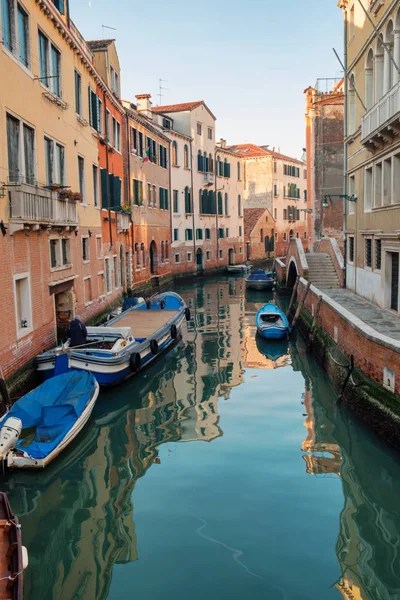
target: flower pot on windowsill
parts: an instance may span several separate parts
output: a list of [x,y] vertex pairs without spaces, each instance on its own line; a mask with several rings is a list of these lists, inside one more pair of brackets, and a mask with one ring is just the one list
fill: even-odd
[[74,193],[70,190],[68,189],[64,189],[59,191],[58,196],[59,200],[66,201],[71,200]]
[[75,202],[82,202],[83,200],[83,195],[81,193],[77,192],[73,192],[70,199]]

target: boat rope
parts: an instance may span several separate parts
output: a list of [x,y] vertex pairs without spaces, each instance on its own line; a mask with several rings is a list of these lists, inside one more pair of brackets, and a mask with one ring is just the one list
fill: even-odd
[[6,580],[15,581],[16,578],[23,573],[23,570],[15,574],[7,576],[0,578],[0,582],[2,580]]

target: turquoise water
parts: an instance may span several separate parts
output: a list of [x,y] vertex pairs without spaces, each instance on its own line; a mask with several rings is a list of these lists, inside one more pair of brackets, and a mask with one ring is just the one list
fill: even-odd
[[256,292],[246,297],[243,278],[221,279],[176,288],[190,304],[193,318],[177,346],[151,368],[119,388],[102,392],[89,425],[65,453],[42,473],[14,473],[6,477],[3,487],[22,523],[23,540],[29,551],[30,565],[25,574],[25,598],[42,600],[109,599],[186,599],[319,600],[345,598],[371,600],[400,598],[399,534],[400,522],[400,468],[399,455],[354,419],[343,406],[335,405],[336,394],[324,373],[299,339],[286,343],[269,344],[255,339],[254,312],[270,297]]

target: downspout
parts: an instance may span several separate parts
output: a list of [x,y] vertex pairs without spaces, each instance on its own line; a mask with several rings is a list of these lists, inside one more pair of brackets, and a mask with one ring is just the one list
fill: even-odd
[[[170,202],[169,200],[170,222],[170,241],[169,256],[168,260],[170,260],[170,255],[172,247],[173,239],[173,207],[172,184],[172,177],[171,154],[171,142],[169,139],[169,158],[168,162],[169,176],[169,196]],[[172,261],[172,256],[171,259]]]
[[195,227],[194,204],[194,188],[193,165],[193,156],[192,139],[190,142],[190,148],[191,170],[191,191],[192,217],[193,239],[193,253],[194,251],[193,261],[196,261],[196,237]]
[[217,264],[217,268],[219,268],[219,233],[218,224],[219,226],[218,219],[218,198],[217,193],[218,195],[217,186],[217,174],[218,176],[217,169],[217,151],[215,147],[214,154],[214,160],[215,182],[215,192],[216,214],[216,248]]
[[[109,226],[110,244],[110,251],[112,251],[113,240],[112,233],[111,211],[110,204],[110,193],[109,170],[109,157],[108,140],[107,138],[106,149],[106,160],[107,182],[107,193],[108,215]],[[106,107],[106,94],[103,90],[103,99],[104,109],[105,121],[107,116]],[[110,124],[111,127],[112,120]]]
[[[134,249],[134,222],[133,218],[134,214],[132,209],[133,208],[130,202],[130,187],[131,175],[130,162],[131,150],[130,146],[129,125],[129,119],[128,114],[125,110],[126,128],[127,152],[127,167],[128,179],[125,192],[125,199],[129,205],[131,210],[130,216],[131,228],[131,240],[132,262],[135,256]],[[133,285],[133,270],[132,268],[131,279]],[[127,286],[128,288],[128,281]]]
[[[347,48],[347,11],[345,8],[344,15],[344,117],[343,122],[344,144],[344,158],[343,181],[343,228],[344,238],[343,242],[344,252],[344,288],[346,288],[347,278],[347,202],[347,155],[348,157],[347,144],[348,118],[347,119],[348,99],[348,80],[347,71],[348,67]],[[355,265],[355,270],[357,267],[357,262]]]

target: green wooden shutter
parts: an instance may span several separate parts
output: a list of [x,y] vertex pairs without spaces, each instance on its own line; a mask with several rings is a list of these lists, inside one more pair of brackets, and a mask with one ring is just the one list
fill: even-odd
[[108,174],[106,170],[107,169],[100,169],[101,190],[102,204],[102,208],[107,208],[109,207],[108,200]]
[[113,208],[117,209],[121,208],[121,191],[122,183],[120,178],[118,177],[114,177],[114,199]]
[[115,179],[113,174],[109,174],[109,208],[113,208],[114,204],[114,181]]
[[168,210],[169,208],[169,198],[168,189],[165,189],[165,209]]

